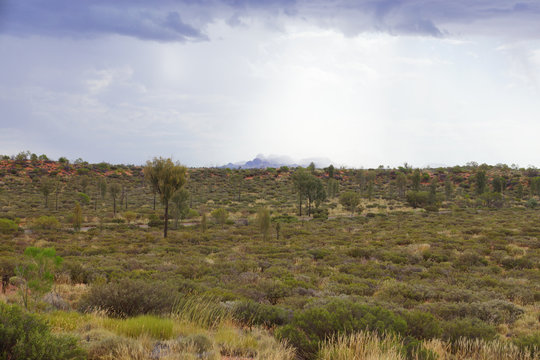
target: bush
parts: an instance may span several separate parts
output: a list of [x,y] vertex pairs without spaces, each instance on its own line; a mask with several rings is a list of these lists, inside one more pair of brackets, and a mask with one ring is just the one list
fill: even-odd
[[140,280],[123,279],[119,281],[106,284],[93,286],[90,290],[81,300],[79,304],[79,310],[87,312],[97,309],[105,311],[109,316],[120,317],[127,317],[145,314],[161,314],[171,312],[176,296],[175,290],[170,287],[163,284],[156,283],[150,284]]
[[18,226],[13,220],[2,218],[0,218],[0,233],[6,234],[13,233],[17,231],[18,231]]
[[402,354],[404,355],[406,359],[423,360],[437,360],[437,355],[431,350],[427,349],[423,346],[422,342],[412,337],[409,336],[403,339],[403,344],[401,350]]
[[162,218],[155,214],[151,214],[149,217],[148,226],[151,227],[160,227],[164,225],[164,221]]
[[492,326],[476,318],[466,318],[449,321],[443,327],[443,332],[442,337],[447,340],[454,342],[458,341],[461,338],[480,339],[487,340],[493,340],[497,334],[496,329]]
[[419,311],[413,311],[402,314],[407,323],[407,334],[415,338],[420,339],[429,339],[439,337],[441,333],[440,325],[438,321],[432,314]]
[[522,336],[517,338],[513,341],[515,345],[519,347],[522,351],[529,352],[533,358],[538,355],[540,355],[540,331],[527,335]]
[[317,208],[312,210],[313,219],[327,220],[329,215],[328,210],[328,209],[321,208]]
[[408,204],[414,208],[423,207],[429,204],[429,193],[424,191],[411,191],[406,194],[406,200]]
[[248,326],[259,325],[270,327],[277,325],[283,325],[288,322],[291,315],[289,311],[276,306],[262,304],[252,301],[241,301],[234,304],[232,309],[233,317],[242,323]]
[[47,325],[35,316],[21,311],[17,306],[11,306],[0,302],[0,359],[51,360],[57,360],[68,359],[73,360],[82,359],[86,359],[86,354],[78,345],[74,338],[67,336],[56,336],[51,334]]
[[295,314],[291,323],[277,329],[276,334],[278,338],[286,340],[292,345],[298,349],[300,355],[304,358],[313,358],[322,342],[330,336],[341,334],[348,334],[364,330],[375,331],[379,333],[405,333],[407,325],[402,317],[380,307],[364,305],[345,300],[335,300],[323,306],[311,308]]
[[33,224],[34,227],[38,229],[56,229],[60,227],[60,224],[57,218],[53,216],[47,216],[43,215],[45,216],[41,216],[38,218],[34,219]]
[[532,198],[530,198],[526,203],[526,207],[533,209],[535,209],[538,205],[538,203],[536,199]]

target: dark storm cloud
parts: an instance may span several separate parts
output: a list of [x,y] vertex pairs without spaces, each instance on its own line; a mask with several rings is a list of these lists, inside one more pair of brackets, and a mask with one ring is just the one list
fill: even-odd
[[495,0],[491,1],[453,0],[360,0],[356,1],[346,0],[320,1],[296,0],[208,0],[204,1],[182,0],[127,1],[81,0],[0,0],[0,31],[17,35],[36,34],[54,36],[94,36],[106,34],[118,34],[147,40],[168,41],[205,40],[205,27],[215,20],[224,20],[233,25],[240,25],[242,17],[262,18],[267,21],[280,16],[286,19],[300,19],[323,26],[337,29],[351,36],[366,31],[388,32],[392,34],[440,36],[456,34],[507,35],[534,37],[540,36],[540,5],[538,1]]
[[172,41],[200,40],[206,38],[204,34],[194,26],[185,22],[181,15],[181,7],[174,3],[165,1],[152,3],[117,1],[90,1],[52,0],[48,1],[36,0],[23,1],[9,0],[0,7],[0,32],[18,35],[30,35],[34,34],[56,36],[89,37],[106,34],[115,34],[129,36],[145,40]]

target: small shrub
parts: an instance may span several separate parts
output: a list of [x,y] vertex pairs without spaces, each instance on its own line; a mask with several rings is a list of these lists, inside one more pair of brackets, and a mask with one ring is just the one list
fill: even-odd
[[46,229],[48,230],[53,229],[57,229],[61,226],[57,218],[53,216],[47,216],[43,215],[45,216],[41,216],[33,221],[33,224],[34,228],[39,229]]
[[288,311],[279,307],[262,304],[252,301],[242,301],[234,304],[232,309],[233,317],[242,323],[248,326],[259,325],[270,327],[277,325],[283,325],[288,322],[291,315]]
[[116,334],[134,338],[138,338],[143,335],[147,335],[154,339],[165,340],[173,337],[173,328],[174,324],[173,320],[161,318],[149,315],[142,315],[136,317],[124,319],[116,319],[108,318],[104,319],[103,326],[107,329],[116,333]]
[[11,306],[0,302],[0,359],[7,359],[44,360],[60,360],[67,359],[71,360],[86,359],[86,353],[79,347],[75,338],[68,336],[60,336],[52,335],[46,323],[40,320],[34,315],[26,313],[16,306]]
[[13,220],[2,218],[0,218],[0,233],[7,234],[13,233],[17,231],[18,231],[18,226]]
[[446,322],[443,327],[443,332],[442,337],[450,341],[455,342],[462,338],[493,340],[497,333],[495,327],[492,326],[476,318],[466,318],[462,319],[458,319]]
[[429,339],[439,337],[442,331],[440,325],[438,321],[432,314],[424,312],[418,311],[413,311],[402,314],[407,323],[407,334],[415,338],[420,339]]
[[540,355],[540,331],[538,331],[528,335],[521,336],[513,340],[514,344],[519,347],[522,351],[530,353],[533,358],[536,356]]
[[311,308],[295,314],[291,323],[277,329],[276,334],[278,338],[286,340],[292,345],[298,349],[300,355],[304,358],[311,358],[315,355],[320,344],[329,337],[336,335],[349,334],[358,331],[368,330],[380,333],[405,333],[407,326],[405,320],[392,312],[377,306],[364,305],[344,300],[335,300],[323,306]]
[[175,291],[165,284],[157,283],[150,284],[140,280],[134,280],[124,279],[119,281],[101,285],[94,285],[86,295],[82,297],[79,306],[79,311],[91,311],[98,309],[105,311],[108,315],[116,317],[126,317],[147,314],[161,314],[171,312],[175,297]]
[[194,334],[189,336],[178,338],[178,344],[180,348],[187,348],[192,349],[199,355],[210,352],[213,349],[214,345],[210,338],[203,334]]
[[151,214],[149,217],[148,226],[151,227],[160,227],[164,225],[164,221],[162,218],[155,214]]

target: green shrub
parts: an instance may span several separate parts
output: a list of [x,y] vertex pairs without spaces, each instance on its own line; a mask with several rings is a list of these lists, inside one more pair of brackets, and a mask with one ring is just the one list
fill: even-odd
[[155,214],[151,214],[149,217],[148,226],[151,227],[160,227],[164,225],[164,221],[162,218]]
[[79,310],[87,312],[97,309],[105,311],[108,315],[116,317],[126,317],[147,314],[161,314],[171,312],[177,294],[171,287],[161,283],[147,283],[141,280],[123,279],[119,281],[101,285],[94,285],[86,295],[79,301]]
[[404,334],[408,325],[402,317],[380,307],[360,304],[345,300],[334,300],[323,306],[310,308],[295,314],[290,324],[284,326],[277,329],[276,334],[278,338],[286,340],[292,345],[298,349],[300,355],[304,358],[312,358],[316,353],[321,342],[334,335],[343,334],[349,334],[357,331],[366,330],[380,332]]
[[233,317],[242,323],[248,326],[259,325],[270,327],[277,325],[283,325],[288,322],[291,315],[291,313],[280,307],[262,304],[252,301],[241,301],[234,304],[232,309]]
[[423,207],[429,204],[429,193],[425,191],[411,191],[406,194],[406,199],[408,204],[414,208]]
[[522,351],[529,352],[533,358],[536,356],[540,355],[540,331],[537,331],[532,334],[521,336],[513,340],[514,344],[518,346]]
[[33,224],[34,228],[41,229],[57,229],[61,226],[57,218],[53,216],[48,216],[44,215],[34,219]]
[[415,338],[420,339],[428,339],[435,338],[440,336],[442,331],[439,322],[432,314],[424,312],[418,311],[412,311],[410,312],[405,312],[403,315],[407,323],[407,334]]
[[317,219],[324,220],[328,219],[329,213],[328,214],[328,209],[320,208],[315,208],[317,209],[313,209],[312,212],[313,219]]
[[434,352],[424,347],[421,341],[413,337],[408,336],[403,339],[403,344],[401,348],[401,352],[407,359],[416,360],[436,360],[437,356]]
[[461,338],[465,338],[489,340],[493,340],[497,333],[495,327],[484,322],[476,318],[465,318],[463,319],[458,319],[446,322],[443,326],[443,332],[442,337],[447,340],[454,342],[459,340]]
[[0,359],[51,360],[55,360],[70,359],[68,360],[86,359],[86,354],[78,345],[76,339],[68,336],[57,336],[51,334],[47,325],[35,316],[24,312],[18,306],[11,306],[0,302]]
[[501,265],[506,269],[531,269],[535,267],[534,263],[530,259],[523,257],[519,258],[515,258],[510,257],[506,258],[501,261]]
[[18,226],[13,220],[2,218],[0,218],[0,233],[6,234],[13,233],[17,231],[18,231]]

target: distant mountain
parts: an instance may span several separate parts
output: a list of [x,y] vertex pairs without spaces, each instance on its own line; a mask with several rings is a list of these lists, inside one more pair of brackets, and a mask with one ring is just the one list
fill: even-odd
[[278,168],[282,166],[294,167],[303,166],[303,167],[308,166],[312,161],[316,166],[318,168],[326,167],[333,163],[333,162],[326,158],[307,158],[296,161],[287,156],[273,155],[266,156],[262,154],[259,154],[252,160],[244,162],[229,163],[220,167],[220,168],[241,169],[262,169],[270,167],[273,168]]

